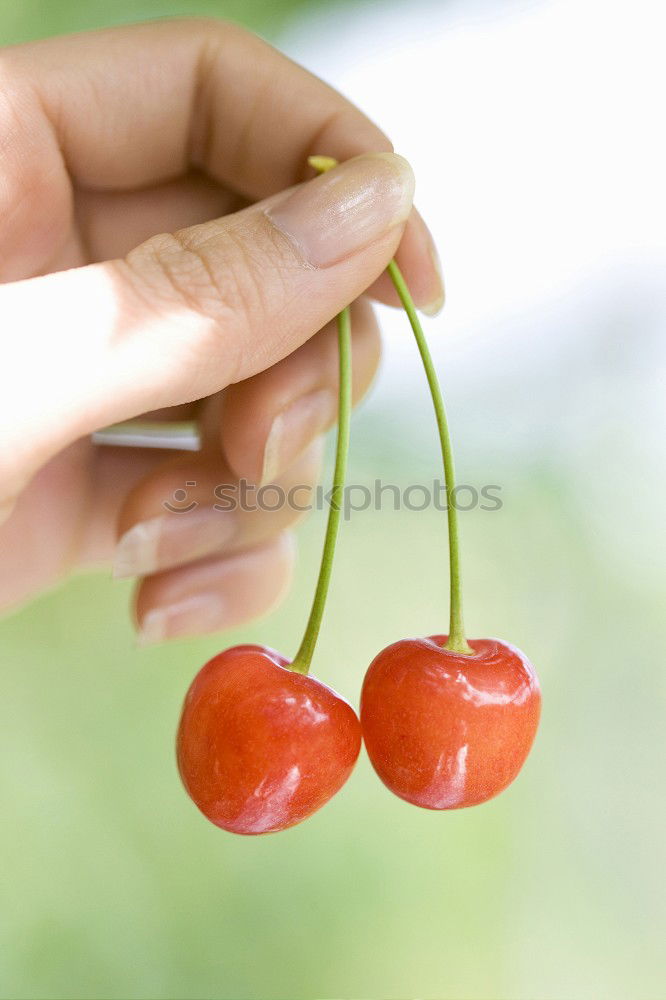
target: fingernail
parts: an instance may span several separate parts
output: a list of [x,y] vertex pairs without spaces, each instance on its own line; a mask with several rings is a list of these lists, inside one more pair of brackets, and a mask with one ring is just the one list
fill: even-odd
[[445,291],[443,275],[439,254],[433,242],[429,248],[433,269],[439,281],[439,286],[431,302],[421,308],[421,312],[430,317],[436,316],[441,310],[445,301]]
[[407,218],[411,209],[414,192],[414,175],[408,162],[400,156],[389,153],[379,153],[356,157],[300,187],[283,201],[271,206],[267,211],[268,217],[297,247],[304,259],[314,267],[328,267],[362,250]]
[[202,507],[194,510],[162,515],[136,524],[121,536],[115,550],[113,574],[116,578],[142,576],[198,559],[222,549],[235,533],[236,521],[233,512],[217,510],[211,507]]
[[265,446],[262,472],[260,481],[262,485],[272,482],[297,458],[314,439],[330,426],[335,419],[337,407],[337,398],[335,393],[329,389],[318,389],[298,399],[279,412],[272,423]]
[[142,646],[150,645],[174,638],[196,635],[224,628],[227,619],[225,603],[219,595],[211,593],[204,593],[195,595],[161,608],[155,608],[144,615],[137,637],[138,644]]

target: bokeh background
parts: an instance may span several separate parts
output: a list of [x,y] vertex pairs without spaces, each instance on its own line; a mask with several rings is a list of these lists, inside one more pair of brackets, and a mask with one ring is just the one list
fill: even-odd
[[[390,796],[363,758],[345,790],[305,825],[269,838],[237,839],[208,826],[183,793],[174,766],[173,739],[183,693],[197,668],[223,644],[250,639],[293,652],[309,605],[323,529],[323,514],[303,526],[297,582],[285,605],[268,619],[235,634],[137,651],[126,611],[131,588],[102,574],[73,580],[0,624],[0,777],[4,815],[0,830],[0,995],[15,998],[664,998],[665,988],[664,618],[664,330],[666,326],[663,102],[664,76],[658,3],[585,0],[313,3],[306,0],[0,0],[2,43],[175,13],[215,13],[247,23],[348,94],[385,127],[417,170],[417,199],[441,246],[450,298],[443,316],[427,323],[451,412],[461,483],[501,485],[502,510],[462,514],[467,620],[471,635],[496,634],[522,646],[538,667],[544,690],[544,722],[521,778],[501,798],[473,810],[439,814],[419,811]],[[400,636],[438,631],[445,627],[447,594],[443,514],[386,510],[359,513],[344,529],[316,672],[356,703],[363,671],[376,651]],[[354,418],[353,480],[428,484],[439,469],[427,397],[408,332],[399,316],[383,309],[387,358],[371,398]]]

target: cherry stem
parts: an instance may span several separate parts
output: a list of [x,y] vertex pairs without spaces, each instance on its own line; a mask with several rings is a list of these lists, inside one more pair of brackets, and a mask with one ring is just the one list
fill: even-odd
[[455,652],[470,655],[474,654],[465,637],[462,608],[458,521],[455,503],[455,475],[451,441],[441,389],[425,336],[412,298],[403,276],[396,262],[392,260],[389,264],[387,270],[410,322],[422,361],[431,394],[441,446],[447,501],[450,578],[450,616],[449,635],[445,648]]
[[337,318],[339,361],[339,388],[338,425],[334,474],[326,532],[319,574],[310,615],[300,647],[291,665],[291,669],[302,674],[308,674],[319,634],[329,587],[341,514],[349,445],[352,402],[351,323],[349,307],[344,309]]
[[[290,666],[292,670],[304,674],[309,671],[320,629],[329,588],[335,549],[339,527],[348,457],[352,401],[351,326],[350,309],[347,307],[337,316],[339,369],[338,422],[335,465],[327,526],[318,579],[309,618],[300,647]],[[323,156],[311,156],[307,161],[320,175],[338,165],[334,158]]]

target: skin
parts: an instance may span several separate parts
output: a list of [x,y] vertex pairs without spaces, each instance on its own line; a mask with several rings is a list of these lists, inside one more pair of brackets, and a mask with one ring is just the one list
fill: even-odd
[[505,789],[516,778],[531,748],[540,719],[541,694],[534,668],[519,649],[496,639],[469,640],[475,655],[458,654],[442,648],[448,637],[439,635],[423,639],[400,640],[382,651],[370,665],[363,685],[360,715],[365,745],[375,770],[385,785],[399,797],[424,808],[439,810],[465,807],[485,802]]
[[[322,288],[288,294],[296,273],[280,247],[262,245],[253,208],[313,176],[306,155],[324,151],[340,159],[392,148],[387,136],[340,95],[248,32],[215,20],[162,21],[3,49],[0,61],[0,301],[5,341],[0,376],[0,608],[12,609],[77,569],[110,565],[118,537],[155,513],[156,498],[176,458],[162,453],[93,447],[88,436],[99,425],[149,414],[160,419],[202,419],[205,453],[182,460],[178,472],[190,480],[204,467],[255,482],[261,474],[268,435],[276,415],[306,391],[336,386],[334,316],[349,302],[368,292],[353,308],[355,397],[360,398],[371,382],[379,358],[379,337],[369,299],[398,303],[383,271],[395,251],[420,306],[437,305],[443,295],[431,236],[417,211],[366,248],[326,269]],[[266,612],[283,595],[294,562],[288,522],[259,511],[232,539],[137,576],[135,619],[140,632],[148,613],[163,608],[174,592],[187,599],[215,590],[220,617],[189,615],[162,638],[229,627]],[[165,282],[164,245],[154,235],[179,233],[184,242],[205,222],[209,240],[221,247],[228,280],[212,287],[181,263],[175,286]],[[294,430],[273,477],[287,475],[326,427],[306,425]],[[314,484],[319,470],[311,460],[303,482]],[[201,323],[176,325],[185,309]],[[183,354],[167,350],[175,329]]]
[[274,651],[261,646],[245,645],[225,650],[206,664],[195,677],[186,697],[177,737],[177,761],[185,789],[203,814],[215,825],[235,834],[254,835],[282,830],[299,823],[324,805],[346,782],[358,758],[361,742],[360,724],[352,707],[331,689],[314,678],[289,671],[286,659]]

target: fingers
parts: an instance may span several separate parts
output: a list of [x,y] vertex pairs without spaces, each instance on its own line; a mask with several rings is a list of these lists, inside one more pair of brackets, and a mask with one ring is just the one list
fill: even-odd
[[[222,442],[226,463],[219,452],[219,433],[209,433],[209,452],[199,457],[186,456],[163,463],[133,489],[124,504],[118,522],[119,539],[115,560],[115,576],[143,575],[207,556],[214,552],[231,551],[254,545],[294,524],[311,504],[311,490],[319,475],[322,433],[334,422],[337,410],[338,358],[336,323],[332,323],[297,351],[266,372],[230,388],[222,398]],[[370,304],[361,299],[353,305],[353,347],[354,399],[362,397],[376,371],[379,355],[379,331]],[[217,397],[209,403],[210,417],[203,422],[219,428],[220,417]],[[275,482],[275,489],[257,486]],[[236,477],[244,481],[240,490]]]
[[227,557],[210,559],[148,577],[139,584],[136,595],[135,612],[140,642],[144,644],[231,628],[268,613],[281,601],[289,586],[293,571],[295,552],[292,536],[286,532],[271,542]]
[[238,482],[221,460],[219,453],[203,455],[196,459],[183,457],[164,464],[143,480],[128,496],[120,514],[118,525],[119,538],[114,559],[114,573],[117,577],[142,576],[183,564],[214,554],[234,552],[263,543],[296,523],[311,509],[313,488],[319,477],[323,444],[319,439],[274,483],[257,489],[243,482]]
[[[278,477],[317,436],[328,429],[336,419],[339,374],[337,325],[334,321],[298,350],[274,366],[250,379],[231,386],[225,393],[222,400],[221,431],[223,452],[235,473],[253,483],[268,483]],[[380,333],[373,309],[365,299],[359,299],[352,308],[353,354],[353,402],[358,402],[367,391],[378,367],[380,352]]]
[[[163,463],[133,489],[124,504],[118,522],[119,539],[115,559],[115,576],[143,575],[222,551],[230,551],[256,544],[294,524],[311,504],[311,490],[319,475],[322,433],[334,422],[337,409],[337,328],[333,322],[287,359],[260,375],[230,388],[223,397],[222,440],[226,463],[216,448],[218,438],[212,437],[209,453],[196,458],[186,456]],[[364,394],[376,370],[379,356],[379,332],[370,304],[360,300],[353,305],[353,363],[355,400]],[[218,399],[210,400],[211,423],[219,426]],[[237,476],[244,483],[240,490]]]
[[71,441],[99,427],[156,409],[202,398],[273,365],[305,342],[377,278],[396,250],[412,201],[414,178],[407,162],[391,154],[377,154],[348,161],[329,173],[231,216],[175,234],[154,238],[120,261],[68,271],[0,287],[0,310],[12,335],[13,362],[0,373],[0,402],[7,415],[1,424],[0,480],[7,494],[17,493],[36,467]]

